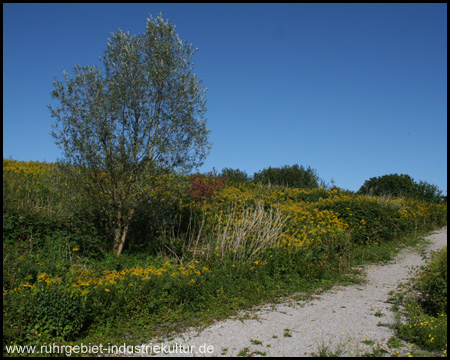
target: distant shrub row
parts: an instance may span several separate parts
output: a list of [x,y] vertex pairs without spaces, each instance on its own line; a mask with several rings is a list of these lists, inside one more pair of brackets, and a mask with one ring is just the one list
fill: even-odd
[[[307,168],[296,164],[291,166],[275,167],[270,167],[256,173],[251,177],[244,171],[238,169],[224,168],[219,175],[228,179],[228,181],[235,184],[252,182],[264,184],[281,185],[292,188],[315,189],[321,186],[327,189],[324,180],[320,179],[316,170],[309,167]],[[437,186],[423,181],[417,182],[408,175],[391,174],[378,177],[373,177],[365,181],[357,193],[363,195],[400,197],[439,203],[447,200]]]

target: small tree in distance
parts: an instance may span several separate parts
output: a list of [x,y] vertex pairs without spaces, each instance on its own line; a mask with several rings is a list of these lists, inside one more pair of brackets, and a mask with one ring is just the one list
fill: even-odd
[[170,168],[186,171],[201,165],[210,148],[205,118],[206,104],[203,96],[206,91],[193,73],[191,58],[195,52],[191,46],[179,39],[175,32],[175,26],[168,21],[164,22],[161,14],[156,18],[147,18],[146,33],[139,35],[130,35],[120,30],[109,39],[102,61],[104,71],[94,66],[75,66],[74,75],[70,77],[64,70],[64,81],[55,80],[52,97],[60,102],[60,107],[49,106],[52,117],[56,119],[52,133],[56,143],[62,149],[64,157],[60,162],[60,168],[77,188],[100,210],[113,232],[113,251],[118,256],[122,252],[129,226],[139,201],[158,169]]

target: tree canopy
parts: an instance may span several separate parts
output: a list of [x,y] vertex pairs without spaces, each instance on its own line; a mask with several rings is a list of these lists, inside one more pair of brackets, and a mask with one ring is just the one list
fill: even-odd
[[365,181],[364,183],[358,191],[359,194],[378,196],[386,196],[386,195],[398,197],[405,197],[439,203],[442,199],[442,192],[435,185],[422,181],[416,183],[411,176],[404,174],[389,174],[378,177],[373,177]]
[[235,169],[224,167],[221,172],[221,176],[225,177],[229,180],[228,181],[235,184],[246,183],[250,182],[251,179],[246,172],[239,169]]
[[164,21],[161,14],[156,18],[148,17],[145,34],[131,35],[120,30],[109,39],[101,61],[103,67],[75,65],[73,76],[64,71],[64,81],[54,80],[54,89],[50,95],[61,104],[56,107],[49,106],[52,117],[56,119],[52,133],[56,143],[62,150],[61,169],[70,174],[69,178],[76,182],[84,194],[97,202],[114,229],[114,251],[117,255],[121,253],[130,221],[143,190],[157,170],[169,168],[185,172],[201,165],[210,148],[205,118],[206,104],[204,96],[206,90],[194,73],[191,58],[196,52],[191,44],[181,40],[175,32],[175,26],[168,21]]

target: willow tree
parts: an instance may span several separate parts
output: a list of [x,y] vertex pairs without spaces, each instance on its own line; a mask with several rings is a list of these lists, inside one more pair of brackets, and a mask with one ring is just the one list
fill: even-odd
[[76,183],[79,191],[101,210],[112,231],[114,254],[121,255],[129,227],[137,205],[156,169],[167,168],[186,171],[201,165],[210,148],[205,118],[206,106],[204,95],[206,90],[194,74],[191,58],[196,52],[191,44],[179,39],[175,31],[175,26],[168,21],[164,22],[161,14],[156,18],[148,18],[145,33],[138,35],[131,35],[120,30],[109,39],[103,56],[99,58],[102,67],[76,65],[71,76],[64,70],[64,81],[54,80],[52,98],[58,100],[60,105],[56,107],[49,106],[52,117],[56,119],[51,133],[63,153],[59,163],[71,180]]

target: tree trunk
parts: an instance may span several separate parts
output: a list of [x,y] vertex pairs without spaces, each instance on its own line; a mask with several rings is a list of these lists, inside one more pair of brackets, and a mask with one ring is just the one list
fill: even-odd
[[117,216],[118,224],[117,222],[117,227],[115,231],[113,251],[115,255],[119,256],[122,252],[125,243],[126,237],[128,231],[129,225],[134,214],[135,209],[134,207],[130,209],[127,219],[123,228],[122,230],[121,212],[120,209]]

